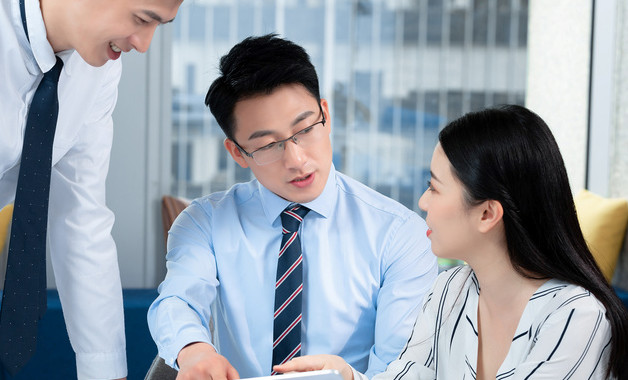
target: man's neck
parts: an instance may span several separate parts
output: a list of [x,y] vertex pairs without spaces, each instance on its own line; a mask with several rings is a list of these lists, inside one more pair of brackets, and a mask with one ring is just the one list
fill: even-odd
[[40,7],[46,31],[47,38],[55,53],[62,51],[71,49],[72,47],[64,36],[68,35],[66,28],[71,27],[71,23],[67,23],[63,22],[63,16],[68,13],[61,10],[65,9],[68,10],[71,4],[67,1],[63,0],[39,0]]

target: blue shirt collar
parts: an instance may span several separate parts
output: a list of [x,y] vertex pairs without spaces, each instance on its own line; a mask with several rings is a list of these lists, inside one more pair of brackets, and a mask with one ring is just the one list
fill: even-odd
[[[335,207],[338,197],[336,182],[336,173],[334,165],[332,163],[326,184],[321,194],[310,202],[302,204],[326,219],[328,218]],[[266,188],[258,181],[258,188],[263,208],[269,223],[272,224],[277,220],[284,209],[294,202],[284,199]]]

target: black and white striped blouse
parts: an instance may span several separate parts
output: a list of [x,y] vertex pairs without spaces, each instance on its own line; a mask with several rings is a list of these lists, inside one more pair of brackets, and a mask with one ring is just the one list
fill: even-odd
[[[591,293],[581,287],[552,279],[543,284],[531,297],[522,315],[509,351],[495,379],[604,379],[610,350],[610,326],[604,315],[606,309]],[[429,379],[475,379],[476,373],[478,341],[477,316],[479,286],[474,273],[468,266],[460,266],[440,274],[435,283],[431,292],[426,295],[422,311],[418,317],[409,341],[397,360],[391,363],[385,372],[376,376],[372,380]],[[354,371],[354,375],[366,378]]]

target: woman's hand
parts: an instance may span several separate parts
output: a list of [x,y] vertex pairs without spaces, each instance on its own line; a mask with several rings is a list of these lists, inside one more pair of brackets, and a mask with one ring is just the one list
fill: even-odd
[[338,370],[343,377],[344,380],[353,380],[353,372],[351,367],[341,357],[333,355],[309,355],[307,356],[297,357],[281,365],[277,365],[273,367],[273,370],[280,373],[293,372],[302,372],[319,370],[330,369]]

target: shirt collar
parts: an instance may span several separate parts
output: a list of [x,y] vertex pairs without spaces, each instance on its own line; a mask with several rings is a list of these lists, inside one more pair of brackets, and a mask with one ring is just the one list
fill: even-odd
[[[30,52],[27,56],[26,66],[30,74],[35,75],[49,71],[56,64],[56,58],[54,50],[47,39],[47,35],[39,0],[25,0],[25,9],[29,40],[30,40]],[[15,2],[17,7],[19,22],[20,34],[24,39],[28,45],[21,21],[21,17],[18,2]],[[72,49],[58,54],[65,62],[69,56],[73,51]],[[68,68],[66,65],[65,69],[66,73]]]
[[[303,205],[325,218],[329,217],[337,202],[338,194],[336,183],[336,173],[334,165],[332,163],[326,184],[321,194],[311,202],[303,203]],[[284,199],[266,188],[258,181],[258,186],[262,204],[264,211],[269,223],[272,224],[277,220],[284,209],[294,202]]]

